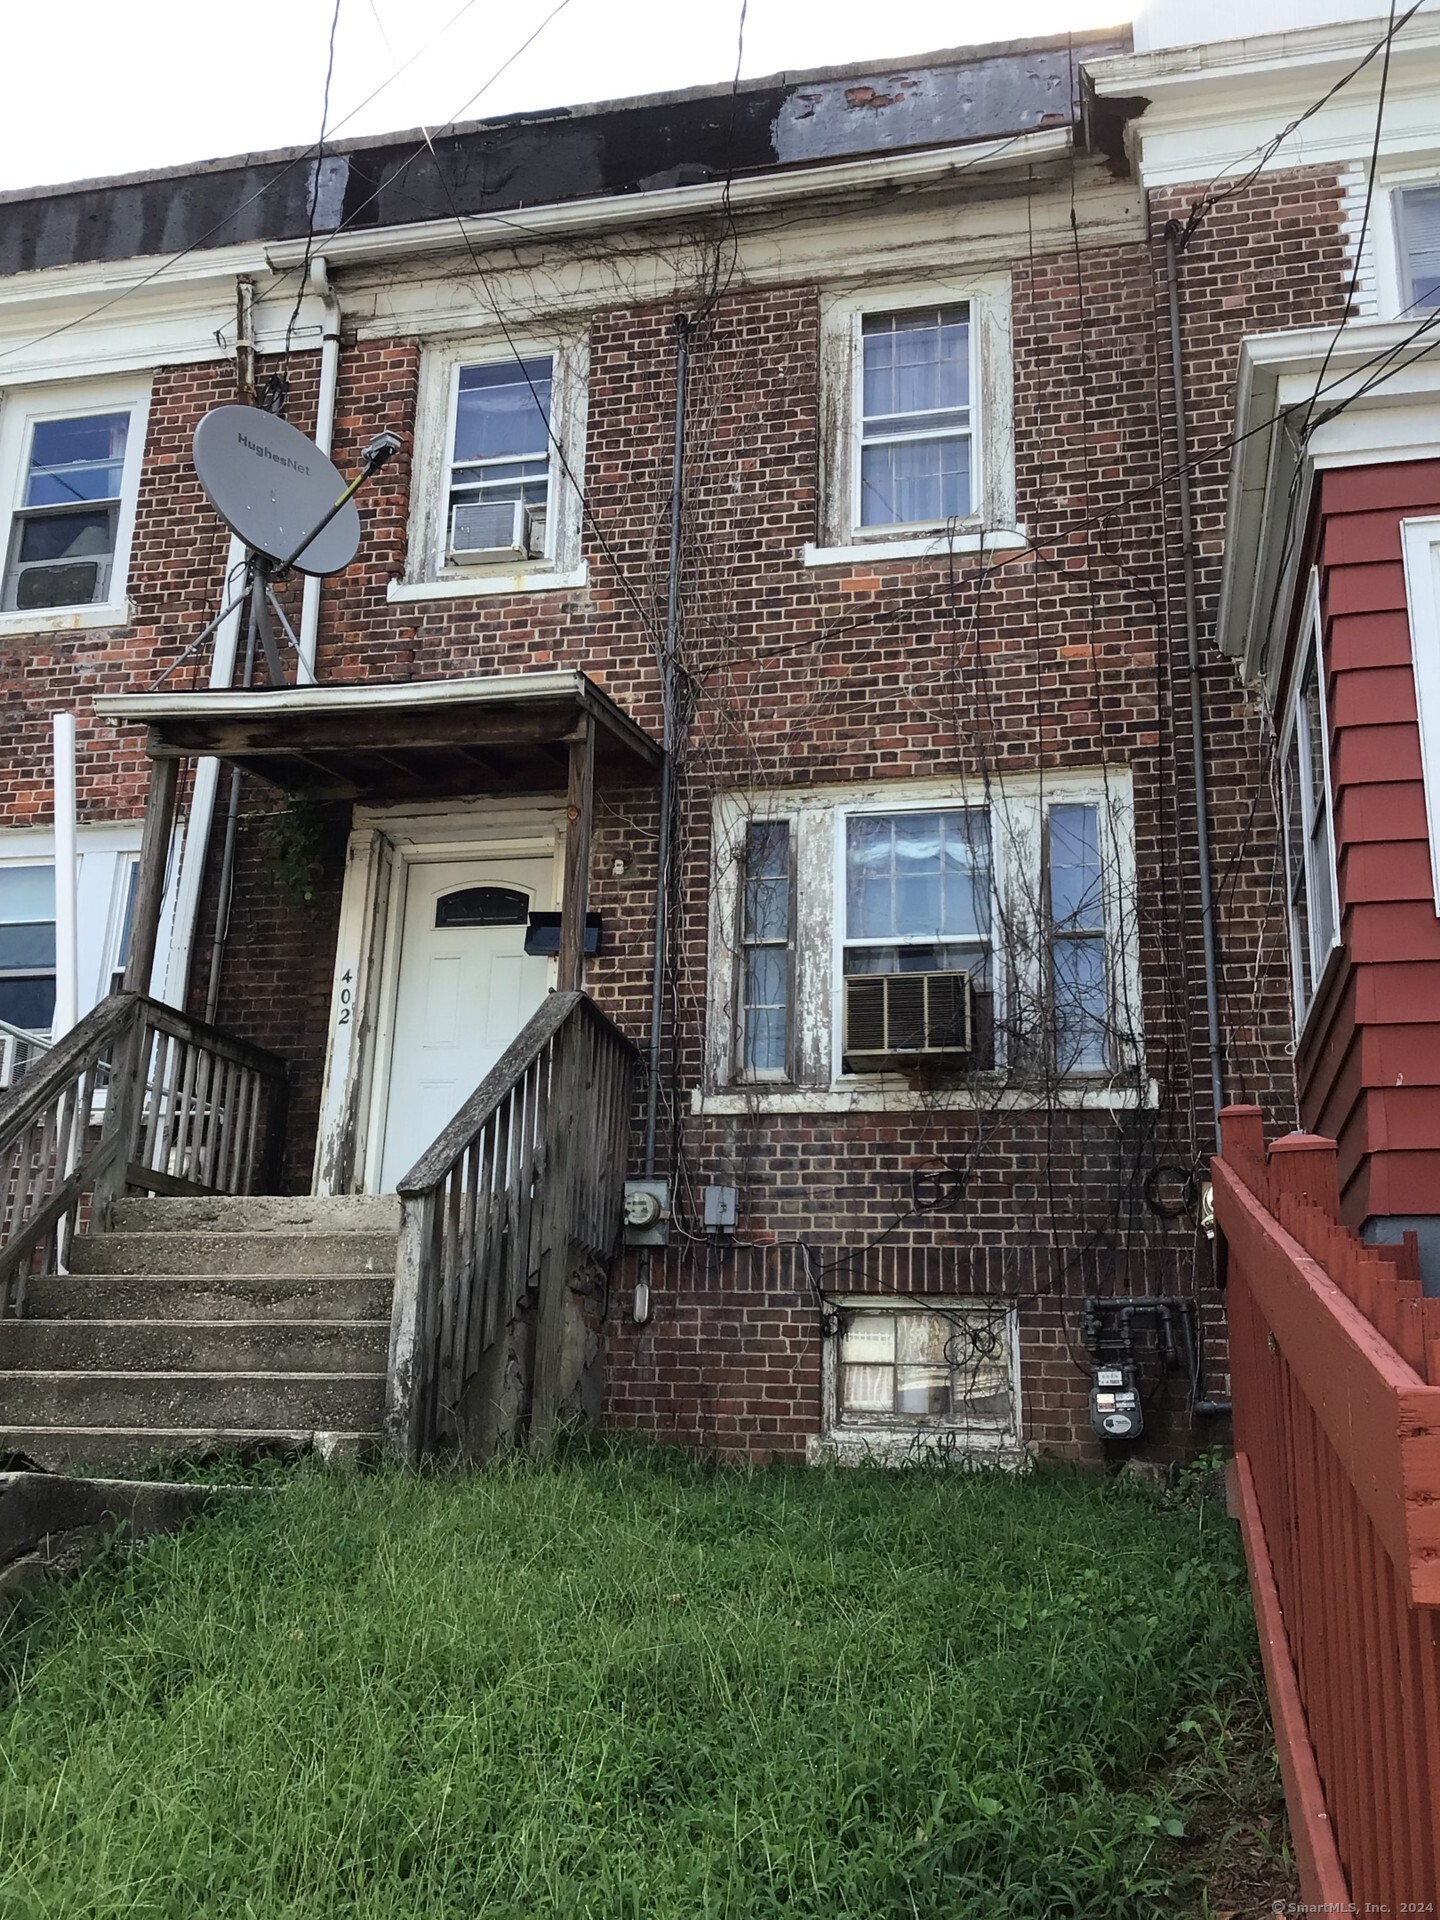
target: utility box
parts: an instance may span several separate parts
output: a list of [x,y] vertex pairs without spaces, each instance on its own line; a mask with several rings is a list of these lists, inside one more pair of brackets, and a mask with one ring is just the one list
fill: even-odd
[[670,1185],[668,1179],[659,1177],[633,1177],[626,1180],[624,1194],[624,1223],[626,1244],[632,1246],[662,1246],[668,1244],[670,1219]]

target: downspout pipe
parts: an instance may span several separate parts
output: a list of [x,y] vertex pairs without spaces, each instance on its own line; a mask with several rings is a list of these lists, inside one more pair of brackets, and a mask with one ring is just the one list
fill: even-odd
[[[661,662],[662,742],[653,943],[644,1158],[644,1175],[653,1177],[656,1169],[661,1055],[674,791],[674,753],[677,728],[675,672],[679,628],[685,416],[690,330],[689,315],[676,314],[676,381],[672,452],[669,560],[665,630]],[[643,1255],[632,1308],[634,1321],[642,1324],[650,1318],[650,1281],[652,1257],[648,1248]]]
[[[310,289],[320,298],[322,309],[321,355],[314,440],[320,451],[328,456],[332,447],[340,354],[342,310],[328,274],[327,260],[318,255],[310,261]],[[314,684],[322,583],[318,576],[305,576],[300,620],[298,681],[305,684]]]
[[1183,346],[1179,284],[1180,222],[1171,219],[1164,230],[1168,295],[1186,647],[1196,818],[1197,859],[1201,901],[1202,938],[1211,1093],[1218,1149],[1220,1114],[1225,1104],[1225,1062],[1218,993],[1218,949],[1208,811],[1208,788],[1205,759],[1203,701],[1199,654],[1195,545],[1183,363]]

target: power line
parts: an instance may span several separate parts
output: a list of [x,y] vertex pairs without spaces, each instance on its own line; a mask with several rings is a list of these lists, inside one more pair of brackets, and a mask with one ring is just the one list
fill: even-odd
[[[316,147],[305,148],[192,241],[176,251],[150,271],[98,305],[18,346],[0,351],[0,362],[21,354],[88,323],[163,276],[238,218],[240,214],[275,189],[285,178],[317,155]],[[414,63],[428,53],[478,0],[463,0],[459,8],[425,44],[330,129],[332,138],[401,76]]]

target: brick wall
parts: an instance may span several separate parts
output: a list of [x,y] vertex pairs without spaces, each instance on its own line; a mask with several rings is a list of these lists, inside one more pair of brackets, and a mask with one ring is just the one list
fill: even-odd
[[[1089,1449],[1078,1314],[1086,1293],[1121,1291],[1203,1298],[1216,1394],[1225,1391],[1219,1323],[1189,1222],[1159,1215],[1144,1196],[1146,1172],[1203,1155],[1210,1141],[1182,624],[1170,459],[1169,364],[1157,246],[1138,243],[1013,260],[1018,514],[1039,544],[1033,554],[804,569],[799,551],[816,533],[820,445],[817,290],[728,291],[696,320],[690,386],[682,652],[695,702],[680,777],[679,901],[665,1049],[662,1142],[676,1160],[682,1230],[695,1234],[698,1189],[713,1179],[741,1187],[741,1241],[727,1270],[704,1242],[680,1238],[656,1271],[652,1324],[632,1325],[626,1276],[618,1276],[608,1324],[608,1419],[699,1443],[796,1453],[818,1423],[820,1312],[780,1256],[803,1241],[842,1291],[885,1290],[884,1258],[927,1259],[927,1286],[1010,1298],[1019,1306],[1026,1432],[1047,1449]],[[1159,1105],[1137,1114],[1056,1110],[695,1117],[705,1018],[710,802],[716,789],[957,775],[988,779],[1103,762],[1129,767],[1134,784],[1145,1053]],[[661,726],[655,643],[664,611],[675,306],[607,310],[591,322],[585,591],[390,604],[385,587],[403,566],[420,349],[408,339],[345,346],[334,450],[343,467],[382,425],[402,433],[406,452],[366,491],[361,558],[324,592],[320,677],[406,679],[579,665],[653,733]],[[1260,1097],[1271,1129],[1290,1120],[1289,1014],[1265,741],[1231,668],[1209,651],[1227,460],[1203,449],[1228,435],[1235,352],[1243,331],[1318,320],[1336,309],[1344,274],[1337,181],[1315,173],[1269,177],[1204,220],[1183,260],[1189,392],[1196,466],[1207,731],[1231,1097]],[[82,708],[82,775],[89,817],[140,810],[140,764],[133,748],[83,718],[93,687],[144,684],[213,610],[226,543],[186,471],[196,417],[234,387],[221,363],[157,375],[134,564],[135,623],[123,632],[5,650],[5,695],[29,771],[0,792],[0,817],[13,824],[46,811],[33,770],[43,717],[61,698]],[[297,899],[275,878],[262,789],[246,787],[221,1020],[291,1059],[295,1080],[288,1179],[308,1180],[325,1040],[344,818],[321,820],[311,899]],[[591,889],[608,931],[588,984],[625,1029],[644,1038],[656,837],[654,794],[602,795]],[[913,1214],[911,1176],[941,1164],[963,1174],[953,1206]],[[314,355],[295,355],[292,418],[305,425],[314,399]],[[202,908],[194,993],[203,1001],[214,872]],[[1156,201],[1153,231],[1193,199],[1184,191]],[[1161,1447],[1193,1442],[1169,1415]]]

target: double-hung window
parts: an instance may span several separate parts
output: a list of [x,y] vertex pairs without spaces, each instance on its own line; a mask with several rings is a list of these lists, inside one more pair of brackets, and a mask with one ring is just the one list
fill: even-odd
[[551,464],[550,429],[554,365],[550,358],[513,358],[503,361],[457,367],[447,513],[448,557],[459,563],[474,559],[532,558],[545,552]]
[[409,543],[405,575],[388,588],[392,601],[535,591],[583,585],[583,488],[588,337],[580,333],[448,342],[427,349],[422,364],[416,423]]
[[1397,207],[1402,310],[1420,312],[1440,306],[1440,185],[1424,185],[1400,190],[1397,195]]
[[955,281],[885,285],[822,294],[820,304],[820,416],[822,430],[816,539],[802,555],[807,566],[849,565],[874,555],[910,559],[1024,544],[1016,519],[1010,283],[1007,273],[969,274]]
[[1326,730],[1326,711],[1322,678],[1318,597],[1312,580],[1310,608],[1302,640],[1282,744],[1281,791],[1294,1002],[1297,1028],[1303,1026],[1329,955],[1338,943],[1339,922]]
[[144,434],[144,396],[134,387],[91,389],[95,400],[87,406],[66,389],[11,393],[0,418],[0,501],[5,511],[3,576],[0,580],[0,616],[11,626],[91,608],[121,611]]
[[[981,807],[847,814],[844,829],[844,976],[962,973],[970,977],[971,1017],[967,1024],[958,1012],[959,1002],[947,1001],[940,1018],[924,1019],[925,1006],[915,1007],[916,1041],[970,1043],[967,1056],[974,1067],[994,1064],[993,999],[991,976],[992,888],[989,812]],[[847,1054],[854,1038],[847,1033]]]
[[866,314],[861,319],[857,419],[858,455],[855,465],[855,526],[857,531],[928,525],[969,517],[974,507],[971,471],[971,319],[968,304]]

